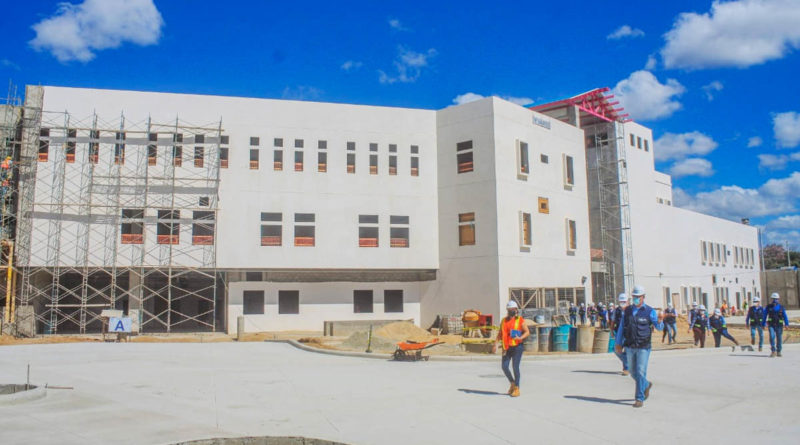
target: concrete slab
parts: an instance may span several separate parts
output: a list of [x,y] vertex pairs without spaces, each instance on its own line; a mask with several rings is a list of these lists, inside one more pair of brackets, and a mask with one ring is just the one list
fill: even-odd
[[522,398],[512,399],[503,394],[508,387],[497,362],[395,362],[309,353],[280,343],[147,344],[141,343],[105,344],[91,343],[0,347],[0,383],[24,382],[26,367],[30,362],[32,383],[75,387],[71,390],[49,389],[45,398],[0,409],[1,443],[118,444],[167,444],[185,440],[227,436],[307,436],[355,444],[445,444],[587,443],[632,443],[646,437],[649,443],[692,441],[713,431],[714,441],[726,443],[796,443],[800,434],[800,425],[794,420],[800,407],[800,383],[795,376],[800,362],[800,345],[786,345],[784,358],[769,359],[766,353],[731,353],[729,349],[653,352],[649,374],[655,386],[645,409],[632,410],[633,381],[616,374],[620,366],[614,356],[523,362]]

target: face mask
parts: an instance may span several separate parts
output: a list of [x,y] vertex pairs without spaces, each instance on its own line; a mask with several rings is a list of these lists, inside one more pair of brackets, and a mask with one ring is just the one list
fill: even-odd
[[509,309],[508,311],[508,315],[509,317],[513,317],[516,316],[517,311],[514,309]]
[[638,306],[641,302],[641,300],[642,299],[634,297],[636,298],[633,298],[633,304]]

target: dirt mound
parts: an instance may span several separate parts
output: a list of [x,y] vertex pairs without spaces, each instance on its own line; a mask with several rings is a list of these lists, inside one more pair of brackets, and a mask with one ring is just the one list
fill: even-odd
[[[339,346],[343,349],[357,351],[365,351],[368,343],[368,332],[356,332],[342,342]],[[383,352],[390,353],[395,351],[397,342],[377,335],[373,334],[371,342],[371,349],[375,352]]]
[[383,326],[374,332],[375,335],[398,342],[407,340],[418,341],[430,341],[433,337],[430,333],[420,328],[409,322],[395,322]]

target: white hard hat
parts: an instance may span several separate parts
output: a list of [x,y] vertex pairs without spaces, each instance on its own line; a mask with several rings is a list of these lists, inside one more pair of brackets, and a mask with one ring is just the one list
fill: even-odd
[[640,286],[636,285],[638,286],[634,286],[632,294],[634,296],[641,296],[645,295],[645,291],[644,287]]
[[717,315],[721,315],[721,310],[718,308],[716,308],[714,312],[716,316]]
[[626,293],[620,293],[618,299],[621,302],[626,302],[628,301],[628,297]]
[[756,302],[760,302],[760,297],[757,296],[753,298],[753,302],[755,303]]
[[518,309],[518,304],[513,300],[512,300],[508,302],[506,308],[509,309]]
[[699,309],[700,309],[705,311],[706,309],[706,307],[705,306],[701,304],[700,306],[699,304]]
[[674,307],[672,306],[674,305],[670,304],[669,303],[668,308],[672,309]]
[[693,307],[697,307],[698,306],[697,302],[693,301],[692,304]]
[[780,299],[780,295],[776,292],[777,293],[772,293],[770,298],[773,299]]

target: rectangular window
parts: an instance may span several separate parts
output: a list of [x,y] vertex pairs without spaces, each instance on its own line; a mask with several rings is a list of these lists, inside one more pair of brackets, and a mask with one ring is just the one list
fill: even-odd
[[[89,154],[89,161],[93,164],[99,164],[99,142],[90,142],[88,146]],[[90,130],[90,138],[93,140],[99,140],[99,131],[95,130]]]
[[[38,154],[38,162],[47,162],[49,153],[49,146],[50,128],[40,128],[40,136]],[[41,139],[46,138],[48,139]]]
[[204,147],[200,146],[198,146],[194,148],[194,166],[197,168],[203,168],[204,164]]
[[297,148],[304,148],[304,140],[302,139],[295,139],[294,142],[294,147]]
[[278,295],[278,314],[299,314],[299,291],[295,290],[279,290]]
[[355,151],[356,147],[356,146],[355,142],[350,141],[352,142],[347,142],[346,145],[348,151]]
[[646,138],[644,141],[644,150],[647,152],[649,152],[649,142]]
[[138,208],[140,209],[122,209],[121,240],[121,244],[143,244],[144,224],[144,209]]
[[410,148],[410,153],[413,154],[418,154],[419,152],[419,146],[417,145],[411,145]]
[[274,147],[283,147],[283,139],[281,138],[274,138],[273,143]]
[[401,313],[404,311],[403,306],[403,290],[384,290],[384,313]]
[[243,315],[264,314],[265,307],[264,300],[265,296],[263,291],[245,290],[243,293]]
[[389,158],[389,175],[397,175],[397,156],[395,155],[390,155]]
[[409,216],[396,216],[392,215],[390,218],[390,248],[408,248],[410,244],[409,237]]
[[194,136],[194,142],[197,143],[203,143],[205,142],[204,135],[200,134]]
[[229,154],[229,148],[225,147],[221,147],[219,152],[220,160],[220,168],[226,169],[228,168]]
[[701,241],[701,251],[702,263],[705,264],[708,260],[708,256],[706,243],[705,241]]
[[379,240],[378,215],[359,215],[359,247],[379,247]]
[[193,211],[192,240],[192,245],[214,245],[214,236],[215,216],[213,211]]
[[630,145],[633,147],[635,147],[635,136],[634,134],[630,134]]
[[273,167],[274,171],[282,171],[283,169],[283,163],[282,165],[283,158],[283,151],[281,150],[274,150],[273,163]]
[[372,175],[377,175],[378,173],[378,155],[372,154],[369,157],[369,173]]
[[327,149],[327,141],[325,140],[318,140],[318,149],[322,150]]
[[325,152],[319,152],[318,155],[318,172],[327,172],[327,153]]
[[641,149],[642,147],[642,139],[641,137],[637,137],[637,148]]
[[245,281],[250,282],[259,282],[263,280],[263,276],[262,272],[258,271],[246,271],[245,274]]
[[260,138],[258,137],[250,137],[250,143],[249,141],[250,146],[259,146],[260,144]]
[[303,157],[303,152],[301,151],[295,151],[294,156],[295,154],[294,165],[294,170],[300,172],[302,172],[304,168]]
[[574,172],[573,157],[565,154],[563,157],[564,165],[564,182],[565,188],[571,189],[574,185],[574,179],[575,181]]
[[419,158],[415,156],[412,156],[410,160],[411,160],[411,176],[419,176]]
[[532,244],[532,221],[530,213],[520,212],[520,243],[521,247],[529,248]]
[[153,144],[149,144],[147,147],[148,166],[153,166],[157,165],[157,145]]
[[397,145],[395,144],[389,144],[389,152],[392,153],[397,153]]
[[548,214],[549,214],[549,199],[544,197],[539,197],[538,200],[538,209],[539,213]]
[[228,145],[229,143],[229,136],[227,135],[221,135],[220,138],[220,144],[223,145]]
[[372,152],[377,152],[378,150],[378,144],[376,143],[370,143],[369,146],[369,151]]
[[173,165],[176,167],[180,167],[182,164],[182,146],[173,146]]
[[114,156],[114,164],[120,165],[124,164],[125,156],[125,148],[126,132],[116,132],[116,140]]
[[207,196],[200,196],[198,200],[198,206],[203,207],[209,207],[210,205],[210,198]]
[[77,129],[67,129],[67,140],[65,148],[65,159],[67,163],[75,163],[76,145]]
[[540,157],[540,162],[544,164],[548,164],[549,162],[549,158],[547,155],[543,154],[541,154]]
[[180,210],[158,210],[157,239],[157,244],[179,244],[180,223],[179,225],[180,214]]
[[277,213],[261,212],[261,246],[282,246],[282,213]]
[[476,241],[475,212],[471,212],[469,213],[462,213],[458,215],[459,229],[459,246],[475,245]]
[[356,173],[355,157],[355,153],[348,153],[347,156],[347,173],[352,174]]
[[566,221],[566,229],[567,251],[573,251],[577,249],[577,244],[576,221],[568,219]]
[[355,290],[353,296],[354,294],[354,313],[373,313],[373,290]]
[[258,169],[259,167],[259,149],[250,149],[249,158],[249,168],[252,169]]
[[457,174],[465,173],[474,171],[473,156],[473,141],[470,140],[457,143]]
[[300,247],[313,247],[315,244],[315,214],[311,213],[295,213],[294,241],[294,245]]
[[525,142],[517,141],[518,175],[525,177],[530,173],[529,161],[528,144]]

